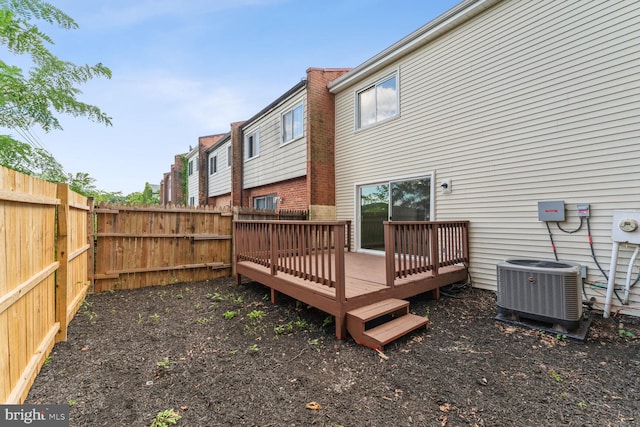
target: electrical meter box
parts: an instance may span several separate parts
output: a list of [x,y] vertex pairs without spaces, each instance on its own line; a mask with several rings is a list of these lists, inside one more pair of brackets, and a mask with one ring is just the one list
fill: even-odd
[[561,222],[565,221],[565,208],[564,201],[538,201],[538,221],[548,221]]
[[621,243],[640,244],[640,211],[613,211],[612,240],[615,242]]

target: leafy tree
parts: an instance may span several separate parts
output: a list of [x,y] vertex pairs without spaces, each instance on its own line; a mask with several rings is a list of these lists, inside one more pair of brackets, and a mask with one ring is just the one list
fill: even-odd
[[74,29],[78,27],[73,19],[57,8],[41,0],[0,0],[0,41],[9,52],[17,56],[24,55],[29,56],[33,65],[28,71],[6,63],[0,59],[0,126],[10,129],[28,129],[38,125],[45,131],[62,128],[55,113],[69,114],[73,116],[85,116],[99,123],[110,125],[112,120],[97,107],[80,101],[76,97],[82,92],[75,86],[86,82],[95,77],[111,78],[111,70],[99,63],[92,66],[75,64],[61,60],[50,52],[46,45],[52,45],[53,41],[34,24],[33,20],[42,21],[66,29]]
[[[96,77],[111,78],[111,71],[103,65],[78,65],[61,60],[51,53],[47,47],[53,44],[53,40],[39,29],[33,22],[42,22],[70,30],[78,27],[73,19],[57,8],[42,0],[0,0],[0,43],[16,58],[27,57],[32,66],[26,70],[0,59],[0,128],[6,128],[24,136],[30,135],[30,129],[38,125],[46,132],[62,128],[56,114],[68,114],[74,116],[84,116],[96,122],[111,126],[111,119],[97,107],[80,101],[76,98],[81,92],[76,86]],[[0,135],[0,165],[53,182],[67,182],[74,191],[90,196],[99,192],[94,185],[95,180],[86,173],[67,174],[61,164],[43,148],[36,144],[19,141],[10,135]]]

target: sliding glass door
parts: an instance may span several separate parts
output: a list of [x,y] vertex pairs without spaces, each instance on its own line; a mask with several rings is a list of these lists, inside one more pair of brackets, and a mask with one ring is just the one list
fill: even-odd
[[431,178],[418,178],[416,179],[400,180],[362,186],[358,187],[359,208],[360,214],[359,222],[360,232],[360,249],[384,251],[384,235],[383,222],[388,220],[399,221],[430,221],[431,183]]

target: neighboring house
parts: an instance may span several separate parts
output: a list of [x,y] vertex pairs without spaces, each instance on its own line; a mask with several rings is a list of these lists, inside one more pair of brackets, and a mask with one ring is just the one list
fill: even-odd
[[[578,262],[587,267],[586,298],[595,297],[595,308],[603,309],[605,279],[595,260],[608,272],[612,249],[612,211],[640,209],[640,1],[525,1],[467,0],[330,83],[329,90],[335,97],[336,131],[335,135],[336,219],[353,220],[355,249],[359,251],[380,251],[382,220],[470,220],[470,270],[474,286],[496,290],[496,264],[510,257],[554,259],[549,229],[560,260]],[[557,223],[537,220],[539,201],[565,201],[566,221]],[[249,185],[261,186],[268,176],[276,176],[269,168],[288,170],[287,165],[273,159],[254,169],[247,160]],[[640,315],[640,285],[633,287],[629,307],[614,298],[614,308],[628,314]],[[633,247],[621,246],[617,282],[623,284]],[[577,204],[590,204],[589,228],[578,217]],[[297,94],[282,104],[281,112],[296,107],[304,97]],[[268,149],[260,145],[258,161],[267,154]],[[249,135],[259,123],[255,120],[246,127]],[[261,127],[259,135],[264,142],[266,131]],[[253,196],[270,193],[254,191]],[[594,257],[589,243],[593,239]]]
[[187,169],[187,206],[199,206],[200,181],[199,168],[199,150],[197,145],[195,148],[190,147],[190,152],[186,155]]
[[206,205],[208,197],[209,172],[208,163],[208,150],[218,142],[222,138],[226,136],[226,134],[217,134],[215,135],[205,136],[199,137],[197,149],[198,149],[198,191],[196,200],[198,205]]
[[305,78],[249,120],[240,124],[232,125],[231,136],[234,157],[232,198],[234,206],[273,210],[308,210],[310,219],[327,219],[335,217],[333,152],[334,142],[334,107],[333,96],[327,90],[327,83],[345,73],[348,69],[331,69],[309,68]]
[[207,166],[206,170],[208,174],[207,181],[207,199],[206,204],[213,207],[221,209],[225,209],[231,207],[231,175],[232,165],[231,142],[231,133],[227,133],[220,138],[210,147],[206,150]]
[[203,136],[198,138],[198,144],[193,148],[190,147],[190,152],[186,155],[187,169],[187,186],[188,194],[187,198],[189,206],[199,206],[207,204],[208,188],[208,180],[207,149],[212,146],[225,135],[223,134],[215,134],[217,135]]
[[171,204],[180,205],[186,204],[184,189],[184,181],[183,170],[185,154],[181,154],[174,157],[174,164],[171,165],[170,172],[164,174],[160,186],[160,200],[162,205],[167,205]]

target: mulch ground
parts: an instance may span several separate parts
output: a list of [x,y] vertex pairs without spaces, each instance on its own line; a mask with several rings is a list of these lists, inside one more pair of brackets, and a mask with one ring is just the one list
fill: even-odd
[[177,426],[599,426],[640,426],[640,318],[603,318],[595,313],[586,342],[574,341],[565,337],[496,321],[495,293],[476,289],[452,289],[437,302],[421,296],[411,299],[411,312],[429,317],[431,324],[388,345],[380,352],[356,344],[352,339],[335,340],[333,323],[324,314],[285,297],[277,306],[269,303],[268,290],[255,282],[237,286],[230,278],[210,281],[90,295],[69,327],[68,342],[58,343],[32,386],[26,404],[70,404],[70,426],[150,426],[165,411],[178,417]]

